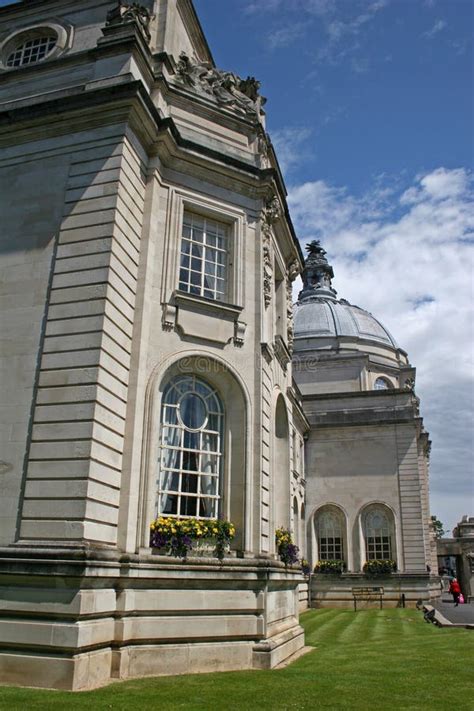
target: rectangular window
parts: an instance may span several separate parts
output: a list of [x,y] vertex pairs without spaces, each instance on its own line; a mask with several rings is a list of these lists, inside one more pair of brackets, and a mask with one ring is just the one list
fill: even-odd
[[376,560],[391,559],[391,542],[390,537],[384,536],[367,537],[367,560]]
[[319,556],[320,560],[343,560],[343,550],[342,539],[339,537],[323,537],[319,539],[319,549],[320,547]]
[[227,296],[226,281],[227,277],[228,233],[228,226],[213,219],[185,211],[183,217],[183,224],[181,242],[179,282],[179,289],[187,293],[224,302]]

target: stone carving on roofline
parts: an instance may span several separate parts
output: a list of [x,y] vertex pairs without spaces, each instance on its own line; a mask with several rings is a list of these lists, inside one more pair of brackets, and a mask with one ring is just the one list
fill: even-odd
[[334,299],[337,294],[336,290],[332,287],[331,281],[334,276],[333,268],[328,262],[326,258],[326,251],[322,248],[319,240],[314,240],[305,246],[308,253],[302,274],[303,288],[299,295],[299,302],[306,301],[318,298],[329,298]]
[[297,260],[293,260],[290,264],[288,268],[286,281],[287,299],[286,298],[287,306],[287,344],[290,354],[293,354],[294,336],[293,300],[292,287],[294,279],[298,276],[300,269]]
[[181,83],[199,93],[214,98],[219,105],[236,111],[253,120],[258,119],[264,113],[262,108],[267,100],[259,94],[260,83],[253,77],[241,78],[233,73],[217,69],[208,62],[198,62],[190,58],[186,53],[182,51],[176,68],[177,78]]
[[271,237],[272,227],[277,220],[280,219],[282,213],[280,203],[276,195],[267,200],[264,205],[261,216],[262,241],[263,249],[263,282],[264,302],[267,308],[271,302],[273,289],[273,264],[272,241]]
[[147,42],[151,41],[151,35],[149,30],[149,26],[152,18],[151,14],[147,8],[135,2],[129,3],[122,0],[118,0],[116,7],[111,10],[107,13],[106,26],[122,25],[130,22],[134,22],[142,32]]

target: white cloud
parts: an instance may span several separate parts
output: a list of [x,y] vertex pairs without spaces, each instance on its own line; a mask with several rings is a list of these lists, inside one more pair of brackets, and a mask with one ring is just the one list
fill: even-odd
[[305,23],[293,23],[270,32],[266,37],[267,47],[271,50],[288,46],[293,43],[304,34],[306,27]]
[[271,139],[279,160],[280,167],[283,173],[290,173],[293,166],[301,166],[306,158],[312,155],[310,151],[305,143],[311,134],[311,129],[304,127],[288,127],[271,132]]
[[427,39],[431,39],[436,36],[440,32],[446,28],[447,24],[444,20],[438,19],[430,29],[422,33],[422,37]]
[[330,185],[322,181],[309,182],[290,189],[289,205],[296,228],[303,242],[315,237],[321,239],[336,273],[334,284],[340,296],[374,313],[390,330],[417,368],[417,393],[422,397],[422,412],[433,440],[431,489],[433,510],[450,529],[463,513],[473,514],[469,507],[474,501],[472,436],[473,360],[474,335],[472,322],[473,282],[474,210],[471,191],[472,177],[467,170],[439,168],[415,178],[403,191],[397,190],[397,181],[390,181],[388,176],[379,176],[372,190],[362,196],[352,195],[347,189]]
[[[368,59],[356,56],[366,43],[365,33],[377,14],[388,5],[389,0],[353,0],[349,3],[338,0],[264,0],[252,0],[243,8],[246,14],[264,13],[268,17],[270,28],[266,35],[266,45],[268,49],[273,50],[288,46],[308,32],[318,32],[318,49],[315,55],[316,63],[334,66],[341,64],[348,58],[350,59],[348,66],[355,73],[366,73],[369,69]],[[273,18],[277,18],[278,24],[271,26]]]

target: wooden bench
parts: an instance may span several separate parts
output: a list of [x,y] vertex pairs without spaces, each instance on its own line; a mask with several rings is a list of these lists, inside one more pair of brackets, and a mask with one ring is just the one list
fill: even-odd
[[352,588],[352,592],[354,603],[354,611],[357,611],[357,601],[369,601],[378,600],[380,605],[381,610],[383,606],[384,587],[377,587],[371,586],[373,587],[356,587]]

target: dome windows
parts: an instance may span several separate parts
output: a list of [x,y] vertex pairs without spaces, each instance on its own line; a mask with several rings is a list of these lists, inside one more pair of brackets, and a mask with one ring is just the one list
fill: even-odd
[[54,22],[30,27],[14,33],[5,39],[0,46],[0,69],[6,70],[17,69],[37,64],[50,59],[60,56],[70,45],[72,33],[72,27],[67,28]]
[[377,390],[385,390],[392,389],[393,386],[389,380],[383,377],[377,377],[374,384],[374,389]]

